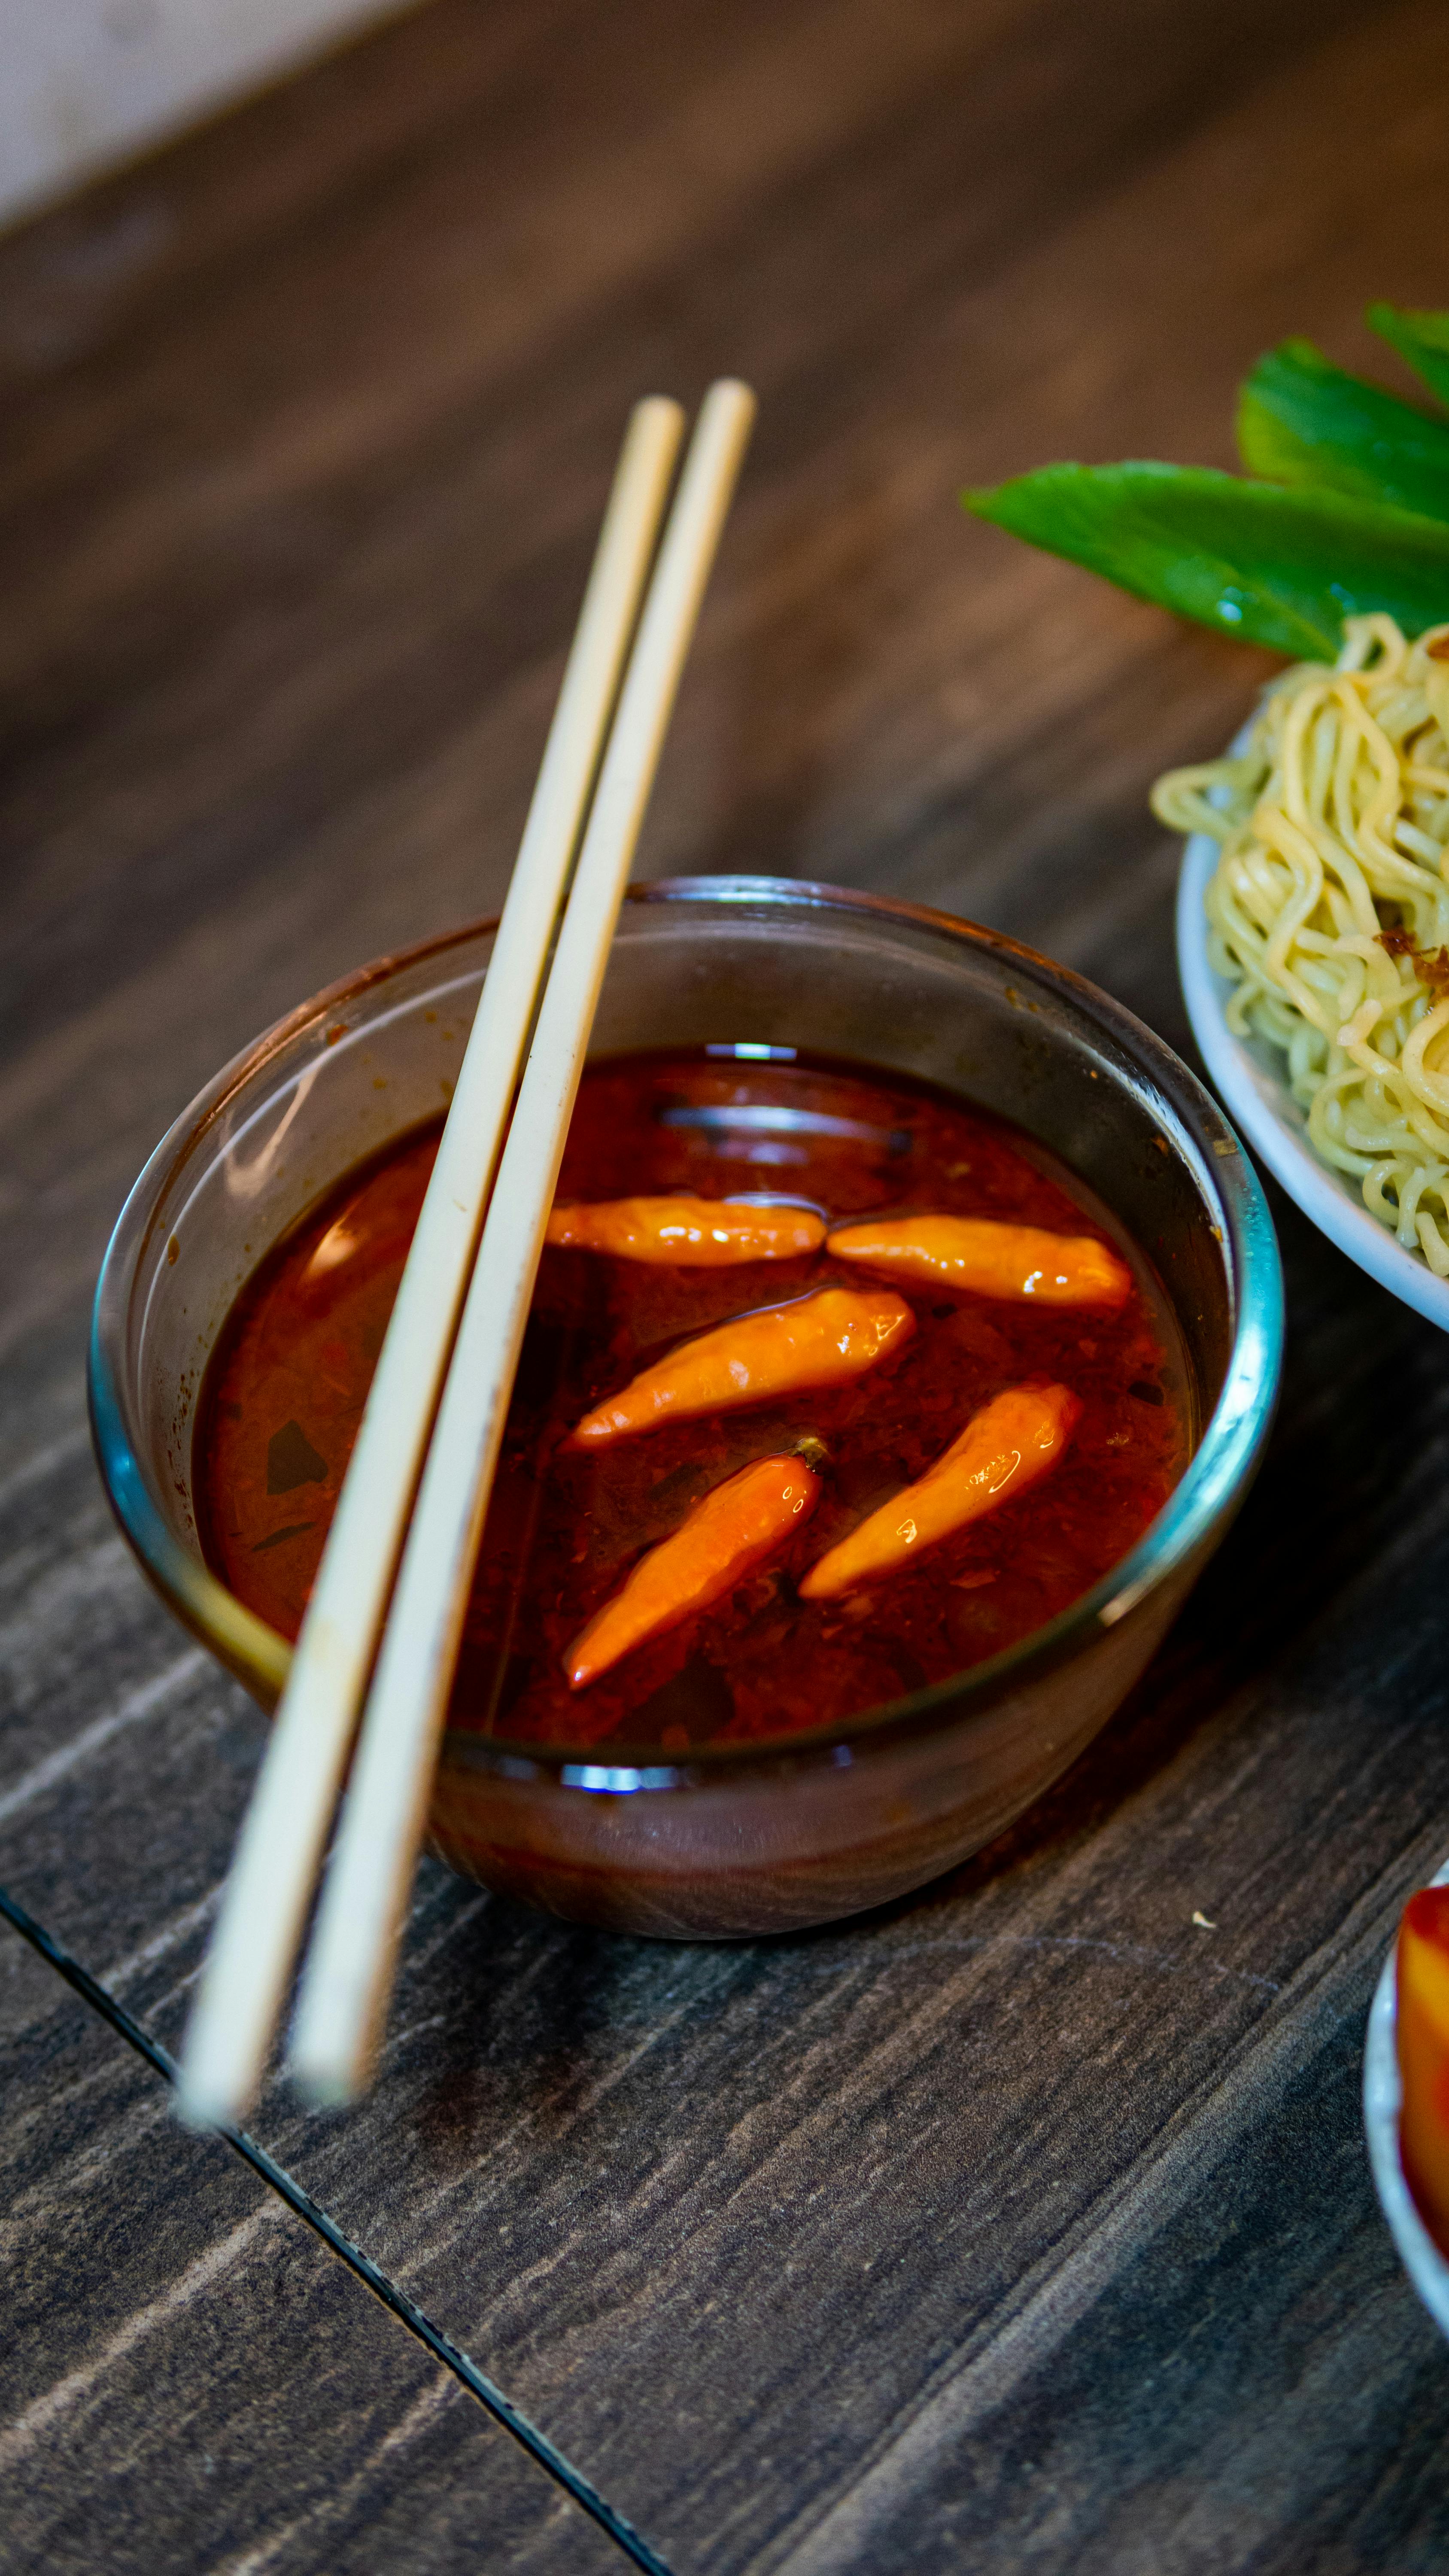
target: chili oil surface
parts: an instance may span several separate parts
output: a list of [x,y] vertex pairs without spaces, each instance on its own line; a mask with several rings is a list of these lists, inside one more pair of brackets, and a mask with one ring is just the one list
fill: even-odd
[[[564,1448],[570,1426],[681,1338],[861,1272],[827,1254],[717,1269],[657,1267],[582,1251],[545,1250],[469,1609],[449,1723],[518,1740],[683,1748],[809,1730],[955,1674],[1013,1644],[1090,1588],[1141,1537],[1185,1467],[1192,1436],[1185,1364],[1170,1312],[1140,1253],[1054,1158],[1001,1121],[923,1085],[853,1067],[716,1049],[606,1060],[585,1072],[559,1182],[560,1199],[670,1192],[801,1199],[835,1222],[872,1213],[984,1215],[1107,1239],[1132,1266],[1135,1290],[1118,1312],[1011,1304],[891,1280],[913,1309],[918,1331],[898,1359],[847,1385],[618,1440],[597,1453]],[[299,1628],[438,1143],[439,1126],[425,1127],[349,1175],[261,1263],[227,1318],[204,1384],[197,1436],[199,1518],[207,1560],[237,1596],[290,1639]],[[819,1506],[791,1543],[725,1600],[643,1647],[584,1692],[568,1690],[562,1652],[631,1568],[709,1489],[751,1459],[804,1444],[823,1481]],[[1043,1483],[858,1595],[813,1604],[798,1599],[798,1577],[863,1516],[922,1473],[991,1396],[1031,1379],[1065,1382],[1084,1407],[1066,1458]]]

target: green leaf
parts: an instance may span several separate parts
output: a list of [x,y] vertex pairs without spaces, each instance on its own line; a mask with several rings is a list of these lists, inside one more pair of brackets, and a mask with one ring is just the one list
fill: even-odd
[[1441,403],[1449,404],[1449,313],[1401,309],[1382,302],[1369,306],[1366,317],[1371,327],[1399,353]]
[[1248,471],[1285,484],[1317,486],[1449,521],[1449,425],[1334,367],[1307,340],[1293,339],[1260,359],[1241,389],[1237,426],[1239,448]]
[[1449,529],[1434,520],[1312,488],[1286,489],[1213,471],[1151,462],[1094,466],[1064,463],[962,497],[966,508],[1037,545],[1104,575],[1132,593],[1238,637],[1300,658],[1334,658],[1345,615],[1385,609],[1411,634],[1449,617]]

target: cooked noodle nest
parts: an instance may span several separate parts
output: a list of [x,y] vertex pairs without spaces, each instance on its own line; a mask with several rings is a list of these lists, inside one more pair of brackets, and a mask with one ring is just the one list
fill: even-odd
[[1222,851],[1206,896],[1209,962],[1235,986],[1225,1014],[1234,1033],[1264,1038],[1284,1053],[1290,1091],[1306,1112],[1309,1140],[1322,1161],[1359,1181],[1367,1208],[1441,1277],[1449,1277],[1449,622],[1409,641],[1389,615],[1349,617],[1337,664],[1298,664],[1269,686],[1242,754],[1166,774],[1153,789],[1153,810],[1174,830],[1212,833]]

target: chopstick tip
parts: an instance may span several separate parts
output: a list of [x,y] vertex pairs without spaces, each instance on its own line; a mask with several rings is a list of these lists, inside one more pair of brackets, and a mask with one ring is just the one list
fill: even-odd
[[745,380],[730,375],[714,380],[708,389],[705,399],[706,404],[718,409],[726,408],[739,415],[747,422],[752,422],[758,411],[758,398],[754,390]]
[[629,415],[624,454],[646,473],[657,474],[666,486],[684,437],[687,416],[681,403],[671,396],[656,394],[638,399]]
[[[314,2109],[337,2109],[353,2104],[367,2088],[377,2054],[374,2017],[379,2005],[351,1977],[338,1978],[331,1963],[315,1949],[305,1969],[286,2060],[286,2070],[299,2095]],[[390,1991],[390,1971],[382,1992]]]
[[318,2110],[335,2110],[352,2106],[365,2088],[366,2074],[327,2051],[318,2049],[300,2050],[294,2046],[287,2069],[297,2092],[309,2107]]
[[220,2089],[189,2077],[184,2068],[178,2077],[173,2096],[174,2113],[181,2126],[194,2133],[208,2133],[237,2126],[247,2106],[244,2102],[232,2099]]

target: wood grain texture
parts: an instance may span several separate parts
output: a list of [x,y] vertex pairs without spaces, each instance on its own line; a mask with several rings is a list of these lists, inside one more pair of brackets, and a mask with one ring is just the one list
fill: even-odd
[[594,2576],[622,2563],[617,2550],[480,2409],[218,2140],[189,2138],[171,2118],[163,2088],[51,1978],[52,1997],[6,2045],[4,2122],[6,2209],[0,2256],[6,2324],[0,2362],[0,2560],[8,2571],[113,2569],[118,2576],[187,2576],[198,2567],[262,2570],[474,2569],[482,2562]]
[[[1251,357],[1290,328],[1371,369],[1364,300],[1441,303],[1449,22],[1427,1],[1249,0],[712,0],[685,12],[656,0],[441,1],[1,247],[0,691],[6,903],[0,1005],[0,1875],[161,2037],[175,2041],[260,1742],[260,1721],[150,1602],[109,1525],[85,1447],[81,1367],[87,1299],[110,1219],[155,1136],[222,1059],[280,1011],[363,958],[497,901],[512,858],[623,415],[633,397],[737,369],[760,388],[762,417],[649,827],[648,870],[750,867],[874,886],[999,924],[1082,968],[1185,1046],[1169,933],[1176,853],[1145,810],[1152,774],[1228,738],[1266,665],[960,518],[957,488],[1063,454],[1229,460],[1232,389]],[[1077,1769],[991,1853],[886,1915],[790,1942],[666,1950],[548,1923],[425,1870],[378,2091],[350,2120],[309,2120],[274,2089],[258,2134],[664,2552],[678,2576],[913,2571],[1437,2571],[1449,2563],[1449,2367],[1375,2216],[1355,2104],[1364,2008],[1401,1899],[1449,1847],[1441,1614],[1449,1571],[1449,1389],[1441,1337],[1385,1300],[1275,1197],[1290,1287],[1289,1379],[1261,1483],[1143,1686]],[[173,2134],[158,2092],[20,1947],[0,1939],[0,2143],[16,2304],[0,2439],[81,2371],[86,2406],[17,2466],[22,2566],[596,2566],[616,2553],[221,2152]]]

